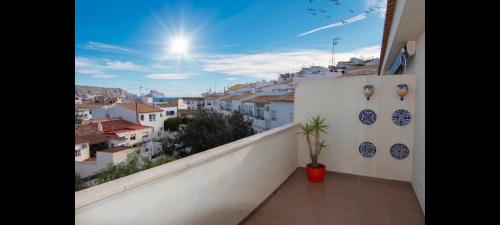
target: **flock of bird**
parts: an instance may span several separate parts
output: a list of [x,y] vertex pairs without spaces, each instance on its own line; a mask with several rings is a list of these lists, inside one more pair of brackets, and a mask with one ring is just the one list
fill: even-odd
[[[311,8],[306,9],[311,13],[311,15],[315,16],[319,14],[323,14],[327,12],[327,10],[319,8],[317,9]],[[369,14],[375,11],[383,8],[384,7],[376,6],[375,7],[371,7],[365,10],[363,10],[364,13]],[[340,5],[341,3],[338,1],[340,0],[328,0],[330,1],[336,5]],[[332,16],[326,15],[325,14],[325,18],[330,19],[331,17]],[[351,14],[355,12],[353,9],[349,9]],[[348,22],[344,20],[340,21],[344,24],[348,23]],[[309,3],[311,3],[315,1],[316,0],[308,0]]]

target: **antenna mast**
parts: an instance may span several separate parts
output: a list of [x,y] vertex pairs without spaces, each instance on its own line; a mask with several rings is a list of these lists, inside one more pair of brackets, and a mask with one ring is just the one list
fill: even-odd
[[335,64],[334,57],[334,47],[338,44],[338,40],[339,40],[341,39],[337,37],[333,39],[332,42],[332,67],[336,66],[335,65],[334,62]]

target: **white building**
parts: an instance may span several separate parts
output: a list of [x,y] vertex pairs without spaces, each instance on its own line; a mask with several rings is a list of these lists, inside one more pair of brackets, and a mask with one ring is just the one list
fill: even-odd
[[[82,124],[76,125],[75,130],[75,171],[83,178],[93,175],[99,170],[105,167],[110,163],[115,164],[122,162],[126,160],[126,154],[130,152],[132,148],[147,156],[152,156],[162,152],[161,143],[152,141],[153,128],[136,124],[120,119],[106,120],[94,121]],[[91,149],[96,149],[95,155],[91,154]]]
[[194,110],[203,109],[204,99],[205,98],[199,97],[183,97],[178,99],[178,106],[177,104],[178,109],[185,110],[185,109],[190,110]]
[[137,102],[130,102],[126,103],[120,103],[108,106],[103,106],[92,110],[92,114],[94,119],[105,119],[116,118],[120,117],[127,121],[145,126],[152,127],[154,134],[151,136],[154,138],[159,138],[164,137],[164,119],[166,118],[165,111],[161,108],[146,104]]
[[164,119],[165,120],[169,118],[177,117],[177,107],[178,101],[175,99],[173,99],[166,103],[154,104],[155,107],[158,107],[163,110],[165,116]]
[[75,118],[77,118],[83,120],[90,120],[92,119],[92,115],[91,111],[94,106],[92,105],[81,103],[79,104],[75,104]]
[[261,132],[278,127],[293,121],[294,94],[293,92],[285,95],[273,96],[275,95],[267,96],[259,96],[245,100],[243,102],[243,112],[248,118],[253,119],[253,126],[256,131]]

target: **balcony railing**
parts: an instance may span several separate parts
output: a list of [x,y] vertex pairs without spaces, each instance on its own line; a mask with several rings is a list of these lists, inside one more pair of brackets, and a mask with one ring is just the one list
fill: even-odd
[[[87,189],[75,193],[76,224],[221,224],[237,224],[270,195],[297,167],[297,157],[296,140],[298,124],[294,123],[258,134],[181,159],[144,171]],[[193,213],[194,208],[197,212]]]

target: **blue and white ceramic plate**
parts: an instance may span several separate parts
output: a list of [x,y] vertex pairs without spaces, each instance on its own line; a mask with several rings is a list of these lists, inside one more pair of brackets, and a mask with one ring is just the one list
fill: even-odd
[[370,125],[374,123],[376,121],[377,117],[376,113],[372,110],[368,109],[364,109],[366,110],[361,111],[359,115],[359,119],[363,124]]
[[409,154],[409,150],[407,146],[403,144],[399,143],[398,143],[391,146],[390,151],[391,156],[396,159],[400,159],[399,160],[407,158]]
[[369,158],[374,156],[376,152],[376,148],[374,144],[370,142],[362,142],[359,147],[359,151],[362,156],[367,157]]
[[403,109],[399,109],[394,112],[392,116],[392,120],[396,125],[401,126],[406,126],[411,120],[411,115],[408,111]]

